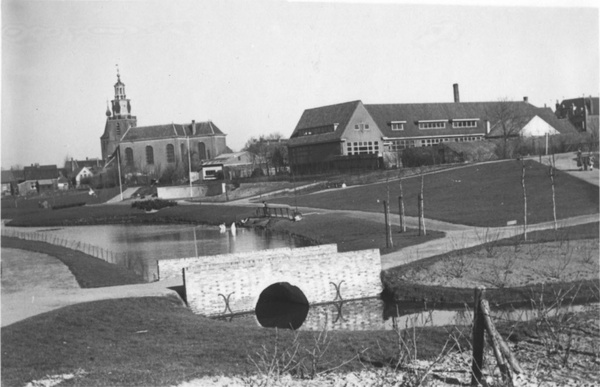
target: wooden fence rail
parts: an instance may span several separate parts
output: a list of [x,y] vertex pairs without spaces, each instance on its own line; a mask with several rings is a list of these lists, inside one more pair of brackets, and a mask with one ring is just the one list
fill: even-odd
[[472,334],[473,348],[471,386],[477,386],[481,384],[483,364],[483,354],[485,346],[485,331],[488,334],[497,363],[505,383],[512,386],[513,374],[521,374],[523,371],[519,364],[506,343],[496,329],[490,315],[489,303],[485,298],[485,288],[475,288],[474,321]]

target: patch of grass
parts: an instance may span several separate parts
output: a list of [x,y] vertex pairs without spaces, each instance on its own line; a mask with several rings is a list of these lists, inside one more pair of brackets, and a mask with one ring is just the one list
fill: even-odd
[[306,216],[299,222],[292,222],[284,220],[270,220],[269,229],[307,238],[321,244],[337,243],[339,252],[367,249],[380,249],[382,254],[388,253],[412,245],[424,243],[430,240],[444,237],[445,233],[437,231],[428,231],[426,236],[418,236],[418,230],[408,228],[406,233],[399,233],[400,226],[392,226],[392,233],[394,245],[391,249],[386,247],[385,224],[364,220],[342,214],[328,214],[319,216]]
[[203,205],[180,205],[162,209],[155,213],[145,213],[125,205],[106,205],[69,208],[59,211],[26,211],[15,213],[9,225],[19,227],[75,226],[79,225],[112,224],[134,223],[141,224],[171,224],[184,223],[217,225],[223,223],[230,223],[253,215],[254,208],[235,206]]
[[89,195],[89,190],[73,190],[65,191],[43,192],[42,194],[24,197],[19,196],[15,197],[3,197],[1,201],[2,213],[2,219],[6,218],[11,219],[11,215],[18,212],[23,209],[39,209],[39,202],[47,201],[52,207],[61,206],[67,207],[72,204],[82,203],[89,204],[98,204],[106,202],[119,194],[119,187],[94,190],[95,196]]
[[58,259],[66,265],[73,274],[80,287],[85,288],[92,288],[144,283],[143,278],[126,269],[93,257],[76,250],[72,250],[64,247],[41,242],[18,239],[2,236],[1,243],[2,248],[13,248],[37,252],[47,254]]
[[[412,282],[407,274],[411,272],[426,272],[434,264],[460,256],[467,256],[474,253],[481,252],[487,248],[484,244],[427,258],[387,270],[382,273],[382,281],[384,285],[384,296],[397,301],[408,301],[451,306],[473,301],[473,289],[454,288],[442,286],[431,286],[419,284],[417,278]],[[576,296],[577,303],[598,301],[599,297],[600,279],[594,279],[570,282],[558,281],[553,283],[535,284],[528,286],[512,287],[495,289],[489,287],[486,294],[490,302],[501,305],[513,304],[518,305],[527,305],[532,293],[541,294],[550,302],[555,299],[557,294],[563,294],[575,285],[582,285]],[[525,251],[536,250],[536,245],[556,241],[557,236],[553,230],[530,232],[527,244],[520,241],[520,237],[503,239],[489,243],[494,249],[504,246],[514,247],[517,241],[519,247]],[[559,229],[559,240],[573,240],[588,239],[597,242],[599,222],[581,225]],[[560,250],[558,243],[554,248]],[[488,259],[496,261],[496,257]]]
[[[2,351],[1,377],[3,386],[23,386],[28,382],[50,375],[74,372],[80,369],[86,373],[66,384],[92,386],[161,386],[173,385],[198,377],[209,375],[243,375],[256,372],[256,368],[248,359],[274,343],[275,330],[218,321],[197,316],[174,299],[150,298],[107,300],[76,305],[39,315],[1,329]],[[336,331],[328,333],[332,337],[328,353],[327,364],[341,364],[361,353],[361,357],[343,366],[339,371],[359,371],[368,363],[382,365],[387,364],[389,355],[395,353],[395,339],[393,331],[355,332]],[[419,358],[426,359],[436,357],[449,335],[445,327],[423,331],[419,329]],[[319,332],[299,331],[298,341],[309,349]],[[292,345],[295,332],[281,329],[278,333],[281,348]]]
[[[425,217],[454,223],[484,227],[505,226],[507,221],[516,220],[522,224],[523,210],[521,180],[521,162],[511,160],[493,163],[478,164],[424,176],[424,205]],[[287,198],[273,199],[269,202],[337,210],[356,210],[374,212],[381,212],[381,201],[386,199],[388,184],[390,193],[391,211],[398,214],[398,204],[399,186],[397,182],[390,182],[371,185]],[[575,216],[599,213],[599,188],[561,171],[556,171],[555,187],[558,219],[562,219]],[[548,171],[547,167],[534,161],[526,161],[526,183],[528,204],[528,220],[530,224],[553,220],[552,209],[551,182],[547,175]],[[417,197],[420,190],[421,179],[417,177],[403,179],[403,187],[406,216],[418,216]]]

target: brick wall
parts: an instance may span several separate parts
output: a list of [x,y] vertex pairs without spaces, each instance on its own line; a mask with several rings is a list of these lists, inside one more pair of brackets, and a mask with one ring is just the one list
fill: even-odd
[[258,251],[244,252],[237,253],[175,259],[158,260],[157,264],[158,266],[159,280],[164,280],[172,278],[181,278],[183,268],[188,268],[209,266],[210,267],[224,265],[225,270],[231,264],[237,265],[242,261],[251,261],[255,259],[281,259],[306,255],[314,255],[337,252],[337,244],[330,244],[326,245],[312,246],[301,248],[286,248],[270,249]]
[[[351,299],[376,296],[382,291],[380,278],[381,266],[379,250],[365,250],[341,253],[333,252],[312,252],[308,254],[302,251],[308,248],[291,249],[288,255],[257,252],[245,258],[225,256],[209,263],[189,265],[185,268],[185,285],[188,304],[195,313],[212,316],[225,313],[248,311],[254,310],[260,294],[266,287],[279,282],[287,282],[299,288],[304,293],[310,304],[333,301],[337,294],[334,284],[340,285],[342,299]],[[225,300],[228,296],[231,311],[227,310]]]

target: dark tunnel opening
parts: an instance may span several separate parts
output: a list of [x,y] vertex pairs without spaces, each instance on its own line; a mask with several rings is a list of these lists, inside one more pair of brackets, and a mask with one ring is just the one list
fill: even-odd
[[281,282],[268,286],[260,295],[255,310],[256,316],[259,323],[264,327],[274,327],[294,330],[300,328],[308,315],[309,303],[303,292],[297,287],[285,282]]

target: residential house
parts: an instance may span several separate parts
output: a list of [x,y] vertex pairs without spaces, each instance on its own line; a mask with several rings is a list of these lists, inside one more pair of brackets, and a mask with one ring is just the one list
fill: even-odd
[[76,187],[80,187],[82,179],[89,179],[101,172],[105,164],[104,160],[97,158],[87,158],[84,160],[76,160],[72,158],[71,160],[65,162],[64,176],[68,178],[71,184]]
[[573,126],[574,126],[581,132],[598,133],[599,109],[599,97],[583,97],[567,99],[563,100],[560,104],[557,100],[555,112],[556,117],[569,120]]
[[448,142],[470,142],[500,135],[501,120],[498,110],[505,109],[512,114],[503,121],[512,120],[510,136],[524,136],[560,133],[574,130],[566,120],[558,120],[549,109],[536,107],[530,104],[526,98],[522,101],[508,102],[504,101],[490,102],[459,102],[458,85],[454,84],[454,103],[376,104],[363,104],[360,100],[305,110],[288,142],[288,156],[292,171],[300,173],[320,171],[324,169],[373,168],[399,165],[399,155],[405,148],[434,146]]
[[229,180],[239,178],[246,178],[251,176],[254,169],[259,166],[255,163],[255,158],[253,154],[247,151],[240,151],[242,152],[224,153],[210,160],[204,161],[202,164],[202,175],[205,180],[215,178],[218,173],[222,172],[225,179]]
[[23,173],[24,175],[24,181],[18,185],[20,195],[27,195],[33,193],[40,193],[46,191],[54,191],[57,187],[57,181],[59,177],[59,171],[56,165],[40,165],[36,164],[29,167],[24,167]]
[[17,180],[12,170],[1,170],[1,196],[8,195],[15,195],[17,188]]
[[68,190],[70,186],[69,179],[64,176],[61,175],[57,180],[57,189],[60,190]]

